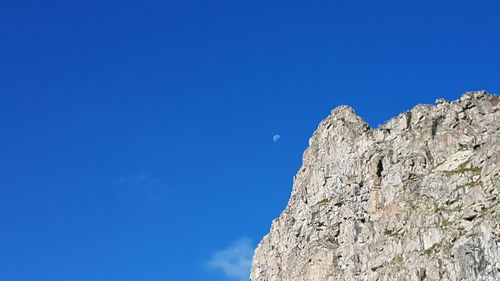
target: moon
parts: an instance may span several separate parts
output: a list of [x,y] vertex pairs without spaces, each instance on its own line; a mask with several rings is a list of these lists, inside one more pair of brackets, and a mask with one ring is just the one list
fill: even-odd
[[277,134],[273,136],[273,142],[278,142],[280,140],[281,136],[278,134]]

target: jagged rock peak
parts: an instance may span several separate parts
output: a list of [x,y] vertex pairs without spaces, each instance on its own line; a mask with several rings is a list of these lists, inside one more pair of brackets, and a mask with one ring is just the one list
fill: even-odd
[[500,98],[485,91],[466,92],[460,99],[450,102],[439,98],[434,105],[419,105],[393,118],[378,128],[372,129],[349,106],[339,106],[317,127],[304,154],[302,166],[295,177],[291,196],[286,208],[272,224],[270,233],[264,237],[255,251],[251,275],[252,281],[340,280],[500,280]]
[[318,128],[313,135],[309,141],[310,147],[316,139],[323,137],[324,131],[330,131],[330,136],[333,137],[337,136],[344,137],[350,137],[344,132],[351,131],[351,138],[358,134],[368,131],[370,128],[368,124],[359,116],[357,115],[352,107],[345,105],[341,105],[332,110],[330,115],[319,124]]
[[340,105],[332,110],[331,113],[332,117],[337,118],[347,118],[358,117],[355,112],[353,108],[347,105]]

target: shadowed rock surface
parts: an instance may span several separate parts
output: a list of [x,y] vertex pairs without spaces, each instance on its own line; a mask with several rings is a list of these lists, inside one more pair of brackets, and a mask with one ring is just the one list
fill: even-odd
[[346,105],[333,110],[331,115],[320,123],[303,156],[303,164],[295,177],[291,197],[286,208],[272,224],[270,233],[264,237],[255,251],[251,275],[252,281],[340,280],[500,280],[500,97],[482,91],[467,93],[455,102],[437,100],[435,105],[418,105],[409,111],[403,113],[376,129],[372,129]]

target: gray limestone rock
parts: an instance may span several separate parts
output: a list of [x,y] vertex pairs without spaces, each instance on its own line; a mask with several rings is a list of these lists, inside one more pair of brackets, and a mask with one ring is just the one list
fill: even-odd
[[418,105],[409,111],[403,113],[376,129],[371,129],[349,106],[341,106],[333,110],[330,116],[323,120],[309,141],[309,146],[304,153],[302,166],[294,179],[293,190],[286,209],[272,223],[270,233],[263,238],[255,251],[251,275],[252,281],[338,280],[500,280],[500,98],[484,91],[468,92],[456,101],[437,100],[435,105]]

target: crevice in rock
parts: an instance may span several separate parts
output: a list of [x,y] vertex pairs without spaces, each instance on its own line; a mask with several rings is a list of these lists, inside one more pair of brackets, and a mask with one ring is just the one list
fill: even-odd
[[431,135],[432,139],[434,139],[437,133],[438,128],[442,122],[443,122],[444,118],[443,116],[439,116],[438,118],[433,119],[432,124],[431,131]]
[[411,125],[412,113],[409,111],[405,113],[406,115],[406,128],[409,129],[411,128]]
[[382,176],[383,168],[383,157],[381,157],[378,161],[377,165],[377,169],[376,174],[379,178]]

